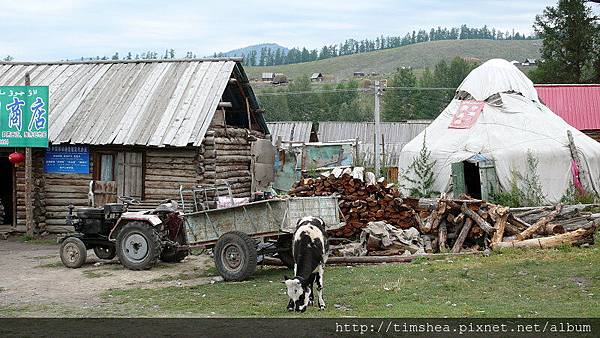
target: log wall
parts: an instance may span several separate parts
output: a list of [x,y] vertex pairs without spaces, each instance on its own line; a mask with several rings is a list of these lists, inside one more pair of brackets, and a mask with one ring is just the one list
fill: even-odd
[[[251,163],[252,163],[251,142],[258,138],[264,138],[264,134],[246,129],[213,125],[207,133],[201,146],[181,148],[140,148],[132,149],[124,147],[120,151],[145,152],[143,181],[144,193],[143,203],[139,208],[147,209],[154,207],[162,200],[169,199],[180,201],[179,188],[181,184],[187,187],[202,185],[210,185],[223,181],[228,181],[235,197],[251,197],[252,184]],[[94,179],[93,155],[96,151],[105,150],[103,146],[90,147],[90,174],[47,174],[43,172],[44,150],[36,150],[33,157],[34,169],[34,219],[40,232],[46,231],[55,233],[74,230],[65,224],[69,204],[82,208],[88,205],[88,196],[89,182]],[[24,168],[20,167],[16,170],[17,182],[17,231],[25,231],[25,212],[24,195],[25,191]],[[184,196],[187,202],[191,200],[191,196]],[[110,150],[117,150],[114,146]]]

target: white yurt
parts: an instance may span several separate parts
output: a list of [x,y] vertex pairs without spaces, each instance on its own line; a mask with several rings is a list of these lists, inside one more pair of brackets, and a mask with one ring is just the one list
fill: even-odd
[[[477,184],[483,185],[484,176],[489,177],[491,167],[501,190],[510,190],[516,172],[525,175],[528,169],[528,152],[537,160],[537,172],[543,195],[547,202],[557,202],[578,179],[578,172],[580,181],[588,192],[598,193],[600,181],[600,144],[571,126],[555,114],[540,101],[531,81],[517,68],[505,59],[491,59],[472,71],[457,89],[455,97],[440,115],[422,132],[402,148],[399,159],[400,182],[407,180],[401,175],[415,175],[409,168],[422,149],[424,141],[431,154],[430,159],[435,161],[433,191],[457,193],[466,192],[477,198]],[[452,188],[458,183],[466,180],[467,192],[462,187]],[[577,156],[572,156],[570,149],[576,149],[580,167],[575,165]],[[567,131],[571,132],[574,140],[570,143]],[[569,146],[574,143],[575,148]]]

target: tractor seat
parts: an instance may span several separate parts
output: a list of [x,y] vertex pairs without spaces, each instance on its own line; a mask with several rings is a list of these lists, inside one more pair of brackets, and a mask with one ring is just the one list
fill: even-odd
[[81,219],[104,219],[104,208],[98,208],[85,207],[81,208],[77,208],[77,217]]

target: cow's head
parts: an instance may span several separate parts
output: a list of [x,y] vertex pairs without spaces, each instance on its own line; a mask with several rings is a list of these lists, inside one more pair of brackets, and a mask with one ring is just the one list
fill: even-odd
[[304,225],[313,225],[318,227],[324,230],[325,226],[325,223],[321,218],[312,216],[306,216],[298,220],[297,224],[297,228]]
[[297,276],[291,279],[284,275],[284,282],[287,288],[287,294],[289,298],[288,306],[287,307],[288,311],[304,312],[308,304],[308,300],[310,296],[310,289],[304,279],[304,278]]

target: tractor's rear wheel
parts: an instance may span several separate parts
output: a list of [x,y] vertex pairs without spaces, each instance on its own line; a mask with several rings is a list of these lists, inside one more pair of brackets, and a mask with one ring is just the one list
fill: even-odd
[[234,231],[223,234],[216,243],[214,258],[217,269],[222,277],[228,281],[241,281],[247,278],[255,272],[257,264],[257,257],[256,242],[249,236],[245,233],[238,231]]
[[161,253],[161,243],[159,234],[147,223],[135,221],[124,225],[117,235],[116,246],[117,254],[122,265],[133,270],[143,270],[151,268],[157,263]]
[[62,263],[67,267],[72,268],[78,268],[82,266],[85,262],[87,257],[87,249],[85,245],[81,239],[74,237],[67,237],[62,243],[60,247],[60,255]]

